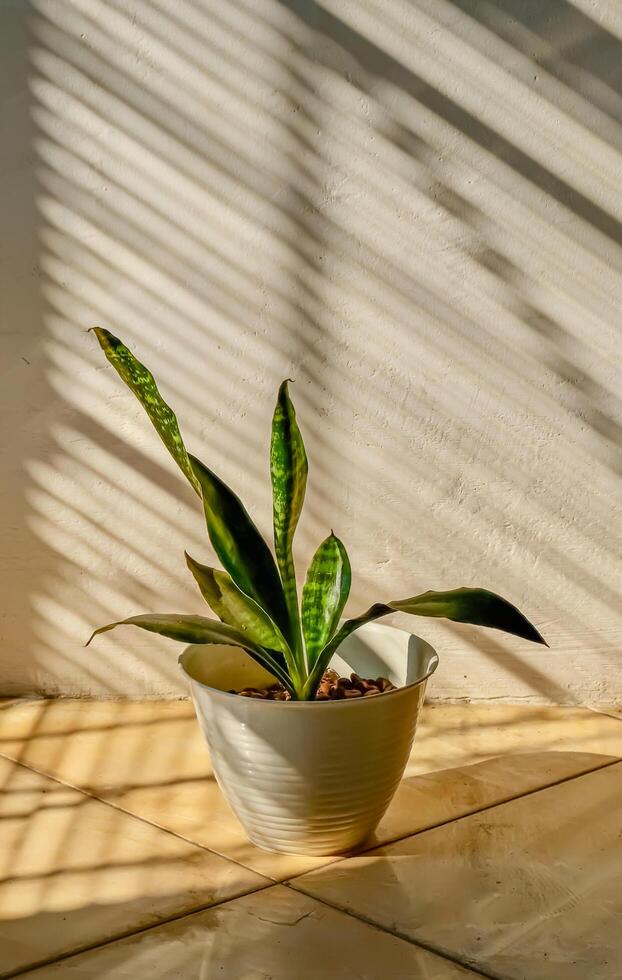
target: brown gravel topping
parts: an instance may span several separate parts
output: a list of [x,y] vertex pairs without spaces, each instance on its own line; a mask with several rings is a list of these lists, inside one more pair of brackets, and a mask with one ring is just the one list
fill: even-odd
[[[394,685],[385,677],[379,677],[375,679],[365,679],[353,672],[349,678],[339,676],[336,671],[329,669],[324,673],[316,694],[315,700],[322,701],[331,701],[375,696],[396,689]],[[267,688],[262,689],[247,687],[239,691],[230,690],[229,693],[251,698],[268,700],[289,701],[291,696],[278,681]]]

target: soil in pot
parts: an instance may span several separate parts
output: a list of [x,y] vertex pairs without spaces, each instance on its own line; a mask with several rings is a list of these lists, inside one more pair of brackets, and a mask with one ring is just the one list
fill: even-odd
[[[350,674],[350,678],[340,677],[334,670],[327,670],[324,674],[315,696],[315,701],[334,701],[367,697],[372,697],[396,689],[394,685],[386,677],[378,677],[374,679],[362,678],[355,673]],[[234,690],[228,691],[241,696],[266,700],[287,701],[291,700],[290,694],[278,681],[276,683],[265,688],[246,687],[238,691]]]

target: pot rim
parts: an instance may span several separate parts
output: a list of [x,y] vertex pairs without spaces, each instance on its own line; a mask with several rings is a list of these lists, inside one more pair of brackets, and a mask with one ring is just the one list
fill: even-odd
[[[403,692],[424,684],[437,669],[439,662],[439,656],[437,652],[427,641],[423,641],[430,647],[431,651],[425,673],[417,679],[407,684],[397,687],[390,691],[382,692],[377,696],[335,700],[327,703],[348,708],[365,703],[375,702],[380,698],[395,696]],[[187,680],[213,694],[230,699],[240,699],[241,695],[210,686],[192,676],[187,669],[184,661],[194,652],[192,646],[188,646],[178,657],[178,665]],[[280,701],[256,698],[243,698],[246,703],[270,705],[280,710],[284,708],[297,710],[304,709],[320,709],[326,702],[314,700],[304,701]],[[390,630],[406,633],[409,637],[413,636],[417,639],[424,639],[416,635],[386,624],[369,624],[383,630]],[[228,646],[224,642],[221,646]]]

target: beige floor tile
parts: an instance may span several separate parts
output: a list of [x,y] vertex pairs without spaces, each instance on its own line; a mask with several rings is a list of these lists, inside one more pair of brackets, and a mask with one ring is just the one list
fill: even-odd
[[179,920],[31,973],[32,980],[100,980],[105,977],[120,980],[187,978],[237,980],[369,980],[474,980],[475,974],[442,958],[276,884],[267,890]]
[[[325,864],[329,859],[270,854],[250,845],[214,781],[206,746],[195,719],[193,705],[186,701],[23,701],[0,715],[0,751],[89,791],[279,881]],[[377,832],[375,843],[388,841],[594,768],[622,754],[622,724],[615,719],[583,709],[461,704],[425,705],[407,774],[421,774],[415,779],[405,779]]]
[[622,754],[622,732],[614,719],[585,709],[466,704],[462,705],[427,705],[423,711],[414,749],[403,781],[373,840],[378,843],[388,842],[438,824],[514,798],[606,764]]
[[585,708],[466,703],[462,704],[429,704],[424,707],[417,733],[415,746],[405,776],[476,763],[500,755],[542,752],[594,753],[622,757],[622,729],[616,727],[614,718]]
[[279,880],[323,865],[327,859],[275,854],[262,851],[250,844],[215,782],[206,745],[197,723],[191,702],[185,701],[86,701],[60,700],[25,704],[0,717],[0,751],[95,794],[204,846]]
[[618,980],[622,970],[622,762],[601,770],[306,875],[294,882],[295,888],[363,916],[384,927],[499,977],[519,980]]
[[60,954],[115,937],[162,920],[266,885],[266,879],[110,806],[0,757],[0,976]]
[[365,849],[395,840],[507,801],[609,763],[614,757],[572,752],[543,752],[508,755],[453,769],[446,769],[408,778],[401,783],[391,805]]

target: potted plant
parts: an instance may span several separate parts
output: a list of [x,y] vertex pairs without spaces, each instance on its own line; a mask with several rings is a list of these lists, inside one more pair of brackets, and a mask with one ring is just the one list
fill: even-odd
[[427,679],[439,661],[431,647],[419,638],[372,622],[396,611],[496,628],[539,643],[546,643],[531,623],[508,600],[481,588],[460,588],[374,604],[358,617],[341,620],[352,578],[346,547],[333,532],[320,544],[308,569],[299,605],[292,546],[304,499],[308,468],[306,453],[286,381],[280,386],[272,424],[270,463],[273,496],[274,556],[238,497],[213,471],[186,450],[175,415],[161,396],[153,376],[118,338],[101,328],[93,328],[107,358],[143,406],[161,438],[202,502],[209,539],[224,569],[203,565],[186,555],[187,564],[201,592],[219,621],[199,615],[155,614],[139,615],[98,628],[92,637],[126,623],[190,644],[180,658],[210,750],[216,779],[253,842],[267,849],[312,854],[335,854],[353,849],[371,834],[391,800],[408,758]]

